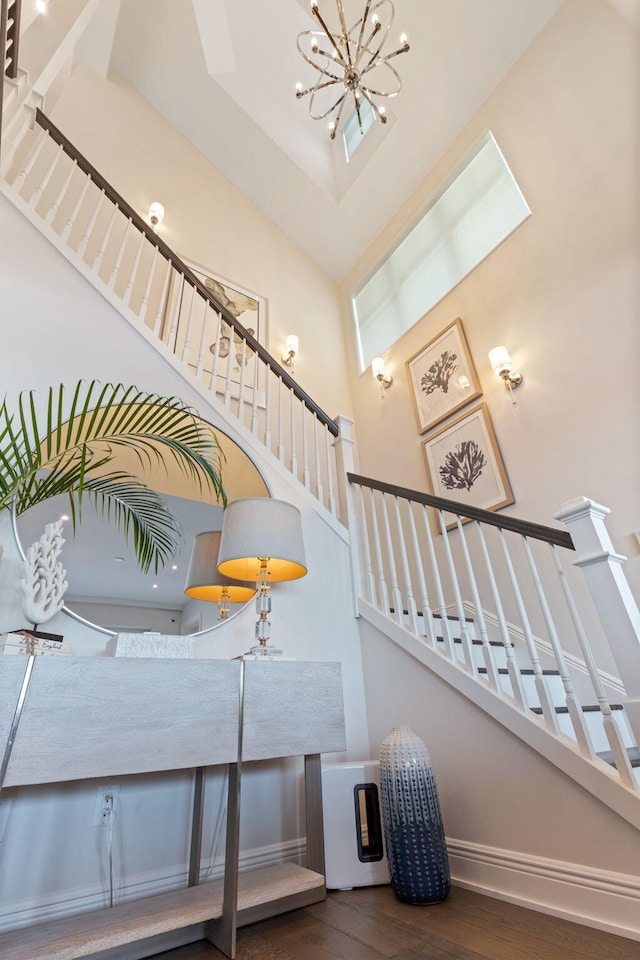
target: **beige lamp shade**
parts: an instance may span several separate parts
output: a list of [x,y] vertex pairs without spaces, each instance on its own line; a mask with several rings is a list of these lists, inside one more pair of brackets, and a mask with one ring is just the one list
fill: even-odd
[[307,574],[300,512],[295,506],[287,502],[268,498],[248,498],[232,501],[225,510],[218,563],[218,570],[226,576],[245,581],[255,580],[261,569],[261,561],[266,558],[270,581],[275,582],[299,579]]
[[204,531],[195,536],[184,594],[192,598],[212,602],[219,602],[224,589],[230,602],[247,602],[256,592],[255,583],[244,583],[221,574],[217,568],[221,535],[220,531]]

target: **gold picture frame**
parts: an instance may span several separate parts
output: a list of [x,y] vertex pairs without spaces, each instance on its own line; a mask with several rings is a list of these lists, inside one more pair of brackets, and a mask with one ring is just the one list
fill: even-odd
[[487,510],[496,511],[515,502],[512,491],[486,403],[480,403],[422,441],[426,464],[429,491],[432,495]]
[[406,362],[413,400],[420,433],[425,433],[463,407],[482,396],[482,391],[460,318],[457,318]]

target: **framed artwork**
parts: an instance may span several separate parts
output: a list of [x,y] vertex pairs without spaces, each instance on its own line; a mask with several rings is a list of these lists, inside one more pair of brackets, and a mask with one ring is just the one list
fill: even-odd
[[[217,331],[217,318],[212,310],[191,309],[191,286],[180,282],[180,276],[174,272],[172,276],[163,318],[162,339],[173,347],[173,351],[195,369],[198,365],[200,346],[204,345],[204,372],[213,376],[213,364]],[[263,345],[267,346],[267,302],[265,298],[223,278],[199,264],[182,257],[183,261],[218,301]],[[226,378],[229,353],[235,351],[232,366],[232,381],[240,381],[240,364],[243,360],[242,339],[233,331],[228,323],[223,322],[219,336],[216,373],[218,378]],[[253,351],[246,349],[244,353],[245,381],[248,385],[253,382]],[[208,326],[203,330],[203,323]]]
[[432,495],[493,511],[514,503],[513,496],[487,408],[486,403],[480,403],[422,441],[426,462],[430,491]]
[[482,395],[480,384],[468,347],[461,320],[457,319],[408,361],[407,366],[420,433],[424,433],[464,406]]

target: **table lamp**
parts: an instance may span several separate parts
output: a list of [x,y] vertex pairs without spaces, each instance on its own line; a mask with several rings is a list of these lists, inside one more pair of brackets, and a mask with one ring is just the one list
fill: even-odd
[[252,656],[278,656],[282,653],[269,645],[271,624],[268,616],[271,610],[270,583],[299,579],[307,574],[305,559],[300,511],[293,505],[284,501],[268,498],[248,498],[233,501],[227,507],[224,513],[218,565],[219,572],[230,578],[246,581],[255,580],[257,592],[256,607],[258,614],[255,630],[256,645],[249,651]]
[[191,598],[218,603],[218,620],[226,620],[229,615],[229,603],[247,602],[255,593],[255,585],[251,582],[242,582],[225,576],[218,571],[217,567],[221,535],[221,531],[205,531],[195,535],[184,593]]

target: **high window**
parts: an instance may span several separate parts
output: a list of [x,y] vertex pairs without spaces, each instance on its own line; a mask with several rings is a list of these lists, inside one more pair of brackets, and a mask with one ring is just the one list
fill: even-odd
[[528,217],[531,212],[492,134],[488,133],[471,156],[432,202],[415,225],[352,298],[360,367],[363,371],[445,296]]

